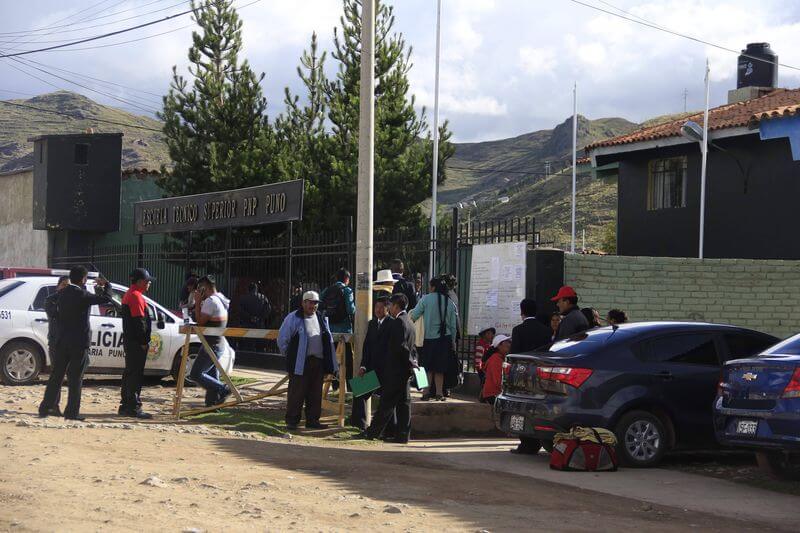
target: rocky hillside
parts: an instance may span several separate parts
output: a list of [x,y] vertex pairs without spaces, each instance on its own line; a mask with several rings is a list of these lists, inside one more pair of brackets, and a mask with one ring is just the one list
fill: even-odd
[[48,134],[83,133],[89,128],[99,133],[123,132],[122,167],[127,168],[136,167],[140,168],[157,169],[170,162],[160,131],[160,121],[99,104],[84,96],[66,91],[59,91],[24,100],[8,100],[12,105],[0,103],[0,172],[31,166],[32,144],[27,139],[34,136]]

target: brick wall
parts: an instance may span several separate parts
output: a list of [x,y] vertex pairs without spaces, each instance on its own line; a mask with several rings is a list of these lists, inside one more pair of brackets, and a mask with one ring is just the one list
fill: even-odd
[[573,286],[579,294],[581,307],[596,307],[603,317],[608,310],[615,307],[625,310],[632,321],[662,320],[681,320],[704,321],[739,325],[772,334],[782,338],[800,332],[800,261],[729,259],[711,259],[583,255],[565,254],[565,284]]

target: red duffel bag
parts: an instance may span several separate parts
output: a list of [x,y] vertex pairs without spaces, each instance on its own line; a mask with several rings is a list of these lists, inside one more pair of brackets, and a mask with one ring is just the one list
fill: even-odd
[[575,426],[567,433],[559,433],[554,436],[554,445],[550,457],[550,465],[551,469],[567,471],[616,471],[618,463],[615,450],[616,438],[612,432],[602,428],[590,428]]

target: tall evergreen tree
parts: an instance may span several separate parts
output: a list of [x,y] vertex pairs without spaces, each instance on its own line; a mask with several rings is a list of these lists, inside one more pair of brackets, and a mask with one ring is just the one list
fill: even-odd
[[[412,65],[410,59],[411,51],[402,34],[394,31],[395,19],[392,6],[376,0],[375,89],[376,107],[375,158],[375,226],[389,228],[418,226],[425,220],[419,204],[428,197],[431,188],[432,144],[424,116],[418,116],[414,108],[415,98],[409,94],[408,73]],[[361,0],[344,0],[344,13],[340,20],[342,29],[335,28],[333,58],[339,63],[336,78],[326,84],[326,88],[332,136],[329,190],[327,198],[332,220],[355,215],[355,199],[357,178],[361,32]],[[445,179],[444,164],[455,150],[449,142],[450,134],[445,123],[440,129],[439,182]]]
[[170,194],[179,195],[244,187],[278,180],[279,176],[270,169],[275,140],[266,115],[267,104],[259,85],[265,74],[255,75],[246,60],[240,61],[242,23],[230,0],[202,0],[200,4],[193,1],[194,19],[201,29],[192,34],[193,43],[189,51],[191,83],[173,69],[173,78],[168,95],[163,98],[163,111],[158,115],[164,122],[164,131],[170,156],[174,164],[171,174],[164,174],[161,184]]

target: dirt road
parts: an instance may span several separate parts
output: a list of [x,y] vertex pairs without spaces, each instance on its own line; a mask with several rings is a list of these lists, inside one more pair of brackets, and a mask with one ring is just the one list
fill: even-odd
[[[420,531],[442,530],[465,531],[598,531],[632,529],[652,531],[682,531],[692,527],[712,531],[764,530],[763,524],[736,521],[534,479],[506,471],[485,471],[487,446],[465,441],[460,462],[451,461],[438,443],[412,449],[397,445],[330,440],[308,437],[263,437],[206,426],[129,422],[109,415],[116,407],[118,390],[113,382],[89,382],[84,412],[90,416],[86,423],[67,423],[60,419],[34,417],[43,386],[0,388],[0,531],[123,531],[230,531],[255,530],[338,531],[355,530]],[[147,387],[148,408],[157,414],[166,413],[173,390],[168,387]],[[199,390],[191,390],[189,396],[200,396]]]

